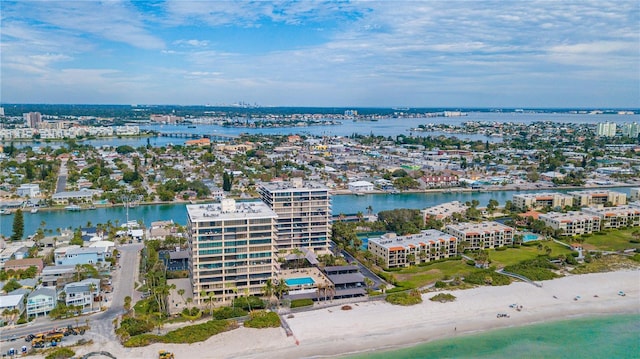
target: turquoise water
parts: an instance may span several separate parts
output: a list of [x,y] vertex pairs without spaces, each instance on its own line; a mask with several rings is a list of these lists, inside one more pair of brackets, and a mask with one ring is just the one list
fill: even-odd
[[490,358],[494,359],[531,358],[640,358],[640,315],[614,316],[575,319],[513,328],[507,328],[474,335],[462,335],[456,338],[437,341],[399,350],[374,352],[344,357],[351,359],[376,359],[463,358]]
[[528,233],[523,236],[523,242],[525,242],[534,241],[539,239],[539,236],[535,234],[531,233]]
[[306,285],[311,285],[315,283],[315,281],[310,277],[298,277],[300,278],[295,278],[285,279],[285,283],[289,286]]

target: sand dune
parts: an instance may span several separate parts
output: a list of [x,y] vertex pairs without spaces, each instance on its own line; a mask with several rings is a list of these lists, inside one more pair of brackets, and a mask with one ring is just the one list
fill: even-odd
[[[407,307],[394,306],[382,301],[351,304],[352,310],[344,311],[338,306],[295,314],[293,318],[286,319],[294,333],[294,337],[287,337],[283,329],[257,329],[241,328],[215,336],[204,342],[187,345],[155,344],[145,348],[125,349],[117,343],[95,343],[90,347],[77,348],[77,355],[96,350],[107,350],[119,358],[157,358],[158,349],[174,351],[176,358],[284,358],[329,357],[384,348],[395,348],[448,337],[498,328],[589,315],[620,313],[640,313],[640,270],[573,276],[543,282],[542,288],[519,282],[504,287],[484,287],[450,292],[458,298],[455,302],[439,303],[427,300],[435,293],[423,294],[423,304]],[[510,307],[513,303],[523,307],[520,311]],[[498,313],[509,314],[508,318],[497,318]],[[617,295],[619,291],[624,291],[626,296]]]

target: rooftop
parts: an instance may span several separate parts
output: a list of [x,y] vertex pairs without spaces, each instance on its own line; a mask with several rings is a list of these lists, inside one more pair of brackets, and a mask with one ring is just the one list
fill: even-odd
[[224,199],[219,203],[191,205],[186,205],[188,216],[191,221],[198,222],[221,220],[228,220],[248,218],[276,218],[277,216],[266,204],[260,201],[237,202],[232,199]]
[[464,223],[448,225],[447,228],[449,228],[462,232],[493,231],[512,231],[513,228],[497,222],[491,221],[484,221],[486,222],[474,223]]
[[295,178],[290,181],[276,181],[261,183],[260,186],[267,190],[271,192],[292,191],[324,190],[329,190],[326,186],[318,182],[312,181],[304,181],[301,179]]
[[424,230],[419,233],[405,236],[398,236],[393,233],[389,233],[377,238],[369,238],[369,243],[375,243],[388,249],[391,249],[395,247],[418,246],[424,246],[427,242],[450,241],[454,241],[457,239],[451,235],[440,231],[432,229]]

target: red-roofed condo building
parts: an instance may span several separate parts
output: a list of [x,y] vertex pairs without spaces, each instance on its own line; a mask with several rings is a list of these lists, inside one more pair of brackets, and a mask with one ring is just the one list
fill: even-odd
[[449,225],[445,227],[445,232],[455,236],[462,244],[467,249],[472,250],[487,249],[501,247],[505,245],[511,245],[513,242],[514,229],[510,227],[497,222],[489,221],[478,223],[464,223]]
[[403,267],[428,262],[434,260],[452,257],[457,255],[457,238],[440,231],[431,229],[432,230],[424,230],[417,234],[402,236],[398,236],[394,233],[389,233],[377,238],[369,238],[368,247],[369,251],[384,262],[384,266],[388,268]]

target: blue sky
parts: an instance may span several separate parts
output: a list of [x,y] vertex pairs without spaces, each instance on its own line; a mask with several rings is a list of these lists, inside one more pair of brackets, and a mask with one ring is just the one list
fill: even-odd
[[636,1],[385,1],[102,1],[0,1],[1,103],[43,103],[223,105],[244,102],[265,106],[476,107],[573,107],[640,108],[640,4]]

